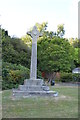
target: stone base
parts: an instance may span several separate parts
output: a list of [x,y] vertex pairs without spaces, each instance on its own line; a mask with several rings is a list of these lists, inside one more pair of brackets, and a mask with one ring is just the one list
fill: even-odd
[[25,80],[24,81],[24,85],[31,85],[29,86],[33,85],[37,85],[42,86],[44,83],[45,82],[41,79],[27,79]]
[[59,94],[55,91],[50,91],[48,86],[44,85],[44,84],[43,80],[39,79],[33,80],[27,79],[25,80],[24,81],[24,85],[19,85],[18,89],[13,89],[13,97],[25,97],[38,96],[56,96]]
[[23,91],[17,90],[13,90],[13,96],[16,97],[21,97],[25,98],[26,97],[39,96],[58,96],[58,93],[55,91]]

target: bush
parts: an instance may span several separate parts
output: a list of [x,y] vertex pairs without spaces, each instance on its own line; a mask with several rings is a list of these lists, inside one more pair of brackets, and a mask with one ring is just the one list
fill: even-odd
[[72,73],[61,73],[61,77],[60,78],[61,82],[68,82],[72,81]]
[[80,82],[80,75],[79,74],[67,73],[61,73],[60,77],[60,81],[63,82]]
[[19,65],[18,66],[15,64],[7,63],[3,62],[2,66],[3,64],[2,73],[2,78],[3,80],[2,85],[2,89],[10,89],[18,87],[19,84],[23,84],[24,80],[24,79],[29,78],[29,69],[23,66]]
[[75,75],[74,73],[72,77],[74,82],[80,82],[80,74],[75,73]]

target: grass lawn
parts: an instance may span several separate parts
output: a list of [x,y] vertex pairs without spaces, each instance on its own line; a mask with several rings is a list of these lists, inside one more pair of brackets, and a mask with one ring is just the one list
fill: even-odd
[[0,120],[1,120],[2,116],[2,92],[0,90]]
[[15,100],[12,99],[12,90],[9,90],[3,91],[2,98],[2,109],[3,107],[2,114],[3,118],[78,118],[78,87],[76,86],[71,87],[69,86],[55,86],[50,88],[53,90],[59,92],[59,96],[57,97],[40,97],[30,98],[26,98]]

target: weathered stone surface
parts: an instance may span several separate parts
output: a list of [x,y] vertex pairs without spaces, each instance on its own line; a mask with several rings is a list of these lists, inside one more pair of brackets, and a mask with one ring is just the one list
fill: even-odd
[[37,42],[33,43],[35,42],[32,42],[32,49],[31,62],[30,75],[30,79],[36,79],[37,77]]
[[27,85],[19,85],[19,86],[18,90],[27,91],[42,91],[43,90],[48,91],[49,89],[49,87],[47,86],[41,86],[37,85],[39,86],[35,85],[31,86]]
[[18,89],[13,89],[13,96],[16,97],[24,97],[37,96],[56,96],[57,94],[58,93],[54,91],[50,91],[48,86],[44,85],[44,83],[42,79],[38,79],[34,80],[27,79],[25,80],[24,81],[24,85],[19,85]]
[[17,89],[13,90],[13,96],[16,97],[26,97],[33,96],[31,97],[36,96],[53,96],[53,97],[59,94],[55,91],[26,91],[16,90]]
[[30,75],[30,79],[36,79],[37,77],[37,39],[40,35],[41,37],[41,35],[37,29],[37,27],[35,25],[32,30],[33,31],[29,31],[28,33],[32,38],[32,48],[31,61]]
[[33,85],[37,85],[42,86],[44,83],[42,79],[35,79],[37,80],[33,79],[27,79],[25,80],[24,81],[24,85],[31,85],[29,86]]

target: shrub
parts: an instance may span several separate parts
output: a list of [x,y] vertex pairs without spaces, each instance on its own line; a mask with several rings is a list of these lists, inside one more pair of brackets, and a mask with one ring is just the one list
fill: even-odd
[[72,73],[61,73],[61,77],[60,78],[61,82],[68,82],[72,81]]
[[60,81],[63,82],[80,82],[80,75],[79,74],[67,73],[61,73],[60,77]]
[[2,75],[3,82],[2,83],[2,89],[10,89],[18,87],[19,84],[23,84],[24,79],[29,78],[29,69],[23,66],[14,64],[8,63],[3,62]]
[[80,74],[74,73],[76,74],[72,74],[73,81],[76,82],[80,82]]

